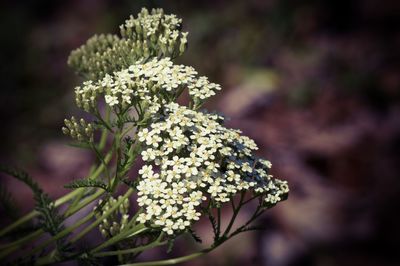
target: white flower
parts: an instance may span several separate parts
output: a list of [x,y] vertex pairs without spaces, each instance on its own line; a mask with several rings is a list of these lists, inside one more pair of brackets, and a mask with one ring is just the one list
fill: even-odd
[[113,106],[118,104],[119,103],[118,98],[119,97],[109,95],[105,95],[105,101],[108,105],[112,107]]
[[152,165],[145,165],[139,170],[139,174],[140,174],[144,177],[149,177],[153,175]]
[[142,129],[138,134],[139,140],[145,147],[142,157],[150,167],[152,164],[159,165],[159,173],[149,172],[148,168],[141,170],[143,179],[138,186],[138,205],[145,206],[160,206],[156,213],[153,207],[148,210],[148,217],[153,224],[160,226],[167,234],[174,234],[186,228],[201,217],[200,205],[207,200],[212,200],[223,203],[230,201],[233,196],[241,191],[253,189],[266,202],[272,204],[282,200],[282,196],[288,192],[288,187],[286,183],[268,175],[269,165],[266,161],[256,160],[251,152],[257,148],[254,142],[247,137],[240,135],[240,131],[225,128],[220,123],[221,117],[194,111],[172,103],[165,105],[164,115],[147,129]]
[[[174,65],[169,57],[159,59],[155,58],[145,63],[141,60],[125,69],[116,72],[112,75],[107,75],[101,80],[97,82],[90,81],[84,82],[82,87],[78,87],[75,89],[77,105],[88,111],[97,105],[97,95],[104,94],[105,103],[111,107],[117,106],[123,109],[130,107],[134,104],[138,108],[138,102],[142,108],[144,105],[146,110],[153,115],[158,113],[162,108],[163,104],[176,100],[177,92],[184,88],[189,88],[189,94],[195,102],[199,100],[204,101],[205,99],[214,95],[216,90],[220,89],[219,85],[209,82],[206,77],[197,77],[197,72],[191,67],[180,65]],[[184,120],[185,125],[191,126],[193,122],[189,119]],[[162,36],[160,40],[165,40]]]
[[243,172],[247,172],[251,173],[253,169],[252,168],[248,162],[246,162],[242,164],[242,170]]
[[156,156],[156,154],[154,150],[152,149],[148,149],[143,151],[142,151],[141,155],[143,160],[146,161],[150,161],[155,160]]

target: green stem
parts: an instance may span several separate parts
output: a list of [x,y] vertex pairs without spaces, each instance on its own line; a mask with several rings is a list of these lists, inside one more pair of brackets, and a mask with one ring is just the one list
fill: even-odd
[[[100,139],[99,144],[99,150],[102,151],[105,147],[107,140],[108,135],[108,131],[107,129],[103,129]],[[111,111],[109,107],[107,105],[106,108],[105,121],[108,122],[110,121],[110,117]]]
[[[31,211],[31,212],[22,217],[18,220],[12,224],[1,230],[0,231],[0,237],[1,237],[17,228],[27,222],[39,215],[39,212],[35,211]],[[73,199],[78,195],[79,195],[80,191],[81,190],[77,189],[69,193],[58,199],[54,202],[54,206],[57,207]],[[104,169],[104,165],[102,163],[97,169],[93,174],[87,178],[92,179],[97,178]],[[111,159],[112,154],[108,153],[105,158],[104,161],[108,163]]]
[[80,204],[79,204],[75,207],[71,209],[70,213],[65,217],[68,217],[74,214],[83,208],[103,194],[104,194],[105,191],[103,189],[99,189],[97,192],[90,196],[82,200]]
[[217,227],[216,238],[217,240],[220,236],[221,228],[221,205],[217,210]]
[[140,252],[144,251],[148,249],[155,248],[155,247],[164,245],[168,243],[168,241],[163,241],[161,242],[157,241],[156,241],[149,244],[141,246],[134,248],[129,249],[112,251],[100,252],[99,252],[93,255],[96,257],[114,256],[121,255],[122,255]]
[[143,209],[141,208],[139,208],[137,212],[135,214],[127,224],[128,225],[126,225],[128,229],[132,224],[136,222],[136,220],[140,213],[142,213]]
[[[83,224],[90,220],[94,215],[94,213],[92,212],[90,213],[78,222],[76,223],[72,226],[65,229],[56,235],[46,241],[29,252],[28,253],[26,256],[29,256],[35,254],[39,251],[40,251],[50,244],[56,241],[57,240],[62,238],[70,233],[74,230],[79,227]],[[46,258],[42,258],[38,260],[38,264],[43,259],[45,259]]]
[[116,204],[109,209],[100,217],[94,222],[88,226],[77,235],[76,236],[72,238],[70,242],[73,243],[77,241],[93,229],[100,224],[102,220],[103,220],[113,213],[119,206],[122,202],[132,194],[134,190],[131,188],[130,187],[123,197],[120,198],[116,203]]
[[257,196],[254,196],[247,200],[243,202],[243,206],[244,205],[259,197],[259,195],[255,195]]
[[[102,132],[98,146],[98,149],[100,152],[104,150],[106,143],[108,134],[108,130],[107,129],[103,129]],[[83,196],[84,196],[85,190],[82,189],[80,193],[75,198],[71,205],[70,205],[66,211],[66,215],[68,215],[70,210],[77,205]],[[109,121],[110,114],[110,110],[108,107],[106,110],[106,121]],[[107,153],[105,160],[106,163],[108,163],[111,158],[111,154],[110,153],[110,158],[106,158],[108,157],[108,154]],[[94,168],[93,165],[89,175],[92,176],[93,174]],[[100,170],[94,177],[93,175],[93,179],[97,178],[101,172]],[[104,169],[104,164],[103,167]]]
[[73,202],[69,205],[65,213],[65,215],[70,215],[68,214],[72,211],[70,210],[75,207],[80,201],[84,195],[85,194],[85,190],[80,188],[79,187],[80,192],[75,198]]
[[245,192],[242,192],[241,195],[239,203],[237,208],[233,210],[233,214],[231,219],[223,235],[224,238],[227,237],[227,236],[231,229],[235,221],[240,209],[241,209],[245,194]]
[[[81,232],[70,240],[71,243],[73,243],[80,239],[94,228],[100,224],[102,220],[103,220],[113,213],[119,206],[123,201],[133,193],[133,189],[129,189],[122,198],[118,200],[114,206],[107,210],[107,212],[105,213],[94,222],[81,231]],[[52,258],[48,256],[47,256],[40,259],[42,265],[45,264],[49,264],[57,262]],[[94,216],[94,211],[93,211],[86,217],[85,222],[89,220]],[[45,243],[39,247],[38,247],[33,251],[37,252],[39,248],[43,249],[45,246],[44,244],[48,245],[50,242],[49,243]],[[102,191],[104,194],[104,190],[99,190]]]
[[[95,153],[97,157],[104,167],[104,170],[109,181],[110,181],[111,177],[108,170],[106,160],[105,162],[105,157],[103,157],[99,150],[97,148],[92,142],[90,145],[91,147]],[[111,154],[112,156],[112,153]],[[111,160],[111,157],[110,158]]]
[[14,251],[18,249],[18,246],[12,246],[5,250],[0,253],[0,258],[2,258],[6,256]]
[[95,114],[94,114],[96,117],[105,127],[107,129],[112,133],[113,133],[113,131],[111,125],[109,125],[107,121],[104,120],[101,116],[100,112],[96,109]]
[[[147,262],[142,262],[129,264],[119,265],[122,266],[153,266],[172,265],[188,261],[196,258],[210,252],[237,234],[241,232],[239,229],[242,229],[258,217],[263,211],[259,212],[259,207],[255,212],[248,222],[233,233],[228,236],[229,230],[230,230],[237,215],[242,205],[245,194],[246,193],[242,193],[238,207],[234,210],[234,214],[228,227],[224,234],[225,237],[221,238],[221,240],[217,242],[210,248],[188,255],[171,259],[155,261]],[[109,255],[114,255],[113,253]]]
[[211,249],[207,249],[188,255],[171,259],[155,261],[147,262],[142,262],[129,264],[119,265],[122,266],[154,266],[171,265],[180,263],[185,262],[191,260],[208,253],[209,252],[213,250]]
[[[40,236],[44,232],[42,229],[38,229],[38,230],[24,238],[9,244],[12,247],[0,253],[0,259],[17,249],[23,244]],[[27,256],[30,254],[34,254],[37,251],[42,249],[51,243],[61,238],[66,235],[66,233],[72,232],[74,229],[78,227],[76,223],[73,226],[65,229],[56,235],[46,241],[39,246],[32,250]],[[66,218],[72,215],[90,203],[104,193],[104,190],[101,189],[83,201],[79,205],[74,208],[68,216],[65,216]],[[78,222],[79,225],[82,220]],[[89,218],[85,217],[84,220]]]
[[[81,191],[80,192],[76,197],[72,204],[69,206],[64,215],[64,216],[68,216],[72,213],[75,208],[76,204],[77,205],[84,195],[85,191],[85,188],[78,188],[77,190]],[[106,166],[102,163],[96,170],[93,174],[90,175],[89,179],[96,179],[102,173]],[[110,152],[105,156],[104,161],[107,165],[110,161],[112,157],[112,152]]]
[[116,165],[115,178],[110,188],[111,191],[114,192],[120,179],[118,178],[121,176],[119,176],[121,160],[121,138],[120,134],[121,130],[120,127],[117,132],[115,134],[115,143],[116,160]]
[[106,241],[101,244],[92,250],[91,253],[94,253],[105,248],[118,242],[128,237],[132,237],[141,233],[148,230],[149,229],[145,227],[144,224],[140,224],[132,229],[124,230],[117,235],[114,236],[110,238]]
[[11,247],[14,246],[18,247],[19,246],[33,239],[35,239],[39,236],[44,232],[42,229],[39,229],[22,238],[10,243],[0,246],[0,249],[6,249]]
[[[10,232],[16,228],[29,221],[39,215],[39,212],[35,211],[32,211],[21,218],[12,224],[8,226],[0,231],[0,237]],[[79,191],[76,190],[66,195],[55,201],[55,207],[57,207],[69,201],[79,194]]]
[[[112,238],[111,238],[102,244],[91,251],[89,252],[91,253],[104,248],[108,246],[118,242],[126,237],[131,237],[135,235],[139,234],[144,231],[148,229],[147,228],[143,228],[144,224],[141,228],[137,229],[136,227],[134,232],[134,230],[127,230],[125,231],[123,236],[121,235],[116,236]],[[50,253],[49,255],[45,257],[39,259],[37,264],[40,265],[44,265],[53,263],[58,262],[53,259]],[[108,252],[101,252],[99,253],[95,253],[94,256],[102,257],[105,256],[110,256],[114,255],[114,254],[110,255],[101,255]],[[115,254],[116,255],[121,255],[119,254]],[[92,214],[91,217],[93,216]]]
[[252,217],[243,225],[237,229],[231,234],[230,234],[229,238],[230,238],[240,233],[251,223],[261,215],[264,211],[265,210],[261,210],[260,205],[256,210]]

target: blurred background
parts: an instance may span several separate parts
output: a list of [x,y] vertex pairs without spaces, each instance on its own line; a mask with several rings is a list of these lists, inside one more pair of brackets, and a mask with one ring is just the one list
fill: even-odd
[[[258,221],[265,230],[238,236],[207,256],[185,265],[254,265],[277,266],[302,265],[400,265],[399,241],[400,237],[400,104],[400,1],[364,0],[306,0],[302,1],[270,0],[137,1],[119,0],[25,1],[2,0],[0,4],[0,72],[2,80],[0,90],[0,162],[19,166],[31,173],[52,197],[58,197],[66,192],[62,185],[87,173],[93,158],[85,151],[70,147],[60,131],[64,118],[79,112],[74,104],[73,87],[81,82],[66,65],[69,52],[82,44],[95,33],[117,32],[117,27],[131,14],[137,14],[142,7],[160,7],[183,18],[185,30],[189,31],[189,50],[177,61],[195,67],[201,74],[222,85],[223,91],[206,105],[208,109],[222,112],[231,118],[227,125],[241,129],[260,145],[260,154],[273,162],[273,175],[288,180],[291,190],[289,199],[271,210]],[[15,181],[2,176],[2,184],[8,186],[21,207],[20,215],[33,206],[30,191]],[[179,240],[170,256],[186,254],[191,248]],[[140,257],[146,260],[164,257],[164,249]],[[199,236],[209,233],[199,224]],[[1,214],[1,225],[7,219]],[[252,210],[245,210],[242,219]]]

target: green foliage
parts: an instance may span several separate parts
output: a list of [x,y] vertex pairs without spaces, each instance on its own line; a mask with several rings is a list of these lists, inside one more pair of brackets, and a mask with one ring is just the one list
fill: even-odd
[[[75,180],[64,187],[74,190],[54,203],[26,172],[1,166],[0,170],[27,184],[33,191],[36,210],[0,232],[2,236],[38,215],[40,229],[5,246],[11,249],[0,250],[0,260],[27,243],[34,243],[35,247],[24,256],[29,260],[33,254],[33,264],[48,264],[71,260],[75,260],[81,265],[98,265],[101,257],[114,256],[122,263],[132,262],[142,251],[166,245],[170,253],[179,235],[188,234],[197,242],[203,242],[192,227],[203,215],[209,218],[214,234],[214,241],[211,246],[199,252],[176,259],[166,260],[156,264],[167,265],[185,261],[211,251],[238,233],[256,229],[250,225],[266,208],[271,207],[284,198],[289,190],[286,182],[269,176],[270,161],[256,160],[252,153],[259,148],[252,139],[241,135],[241,131],[225,128],[221,116],[198,111],[205,101],[221,89],[220,85],[210,82],[207,77],[199,75],[193,67],[176,64],[171,60],[185,52],[187,33],[181,31],[182,21],[174,15],[165,15],[161,9],[142,9],[137,18],[131,17],[120,27],[120,35],[97,35],[88,40],[86,44],[71,53],[68,64],[87,79],[82,86],[75,87],[76,105],[95,117],[91,123],[73,117],[64,121],[63,133],[70,136],[78,142],[74,146],[91,149],[96,155],[98,166],[93,168],[88,178]],[[233,232],[230,231],[241,208],[254,199],[258,199],[258,206],[251,219]],[[103,236],[104,241],[94,247],[83,248],[75,244],[96,227]],[[90,204],[96,200],[96,207],[68,228],[64,228],[64,220]],[[222,228],[221,210],[223,205],[231,201],[233,215],[226,228]],[[140,154],[145,164],[134,178],[129,174]],[[191,99],[188,107],[176,103],[179,96],[186,88]],[[9,193],[0,189],[0,197],[9,210],[11,205]],[[129,202],[134,192],[138,206],[133,214]],[[63,215],[59,214],[56,207],[66,203],[70,204]],[[47,239],[41,238],[43,231],[53,236]],[[252,191],[252,197],[246,199],[246,191]],[[234,202],[235,196],[240,194],[238,205]],[[100,140],[96,136],[102,130]],[[66,239],[75,230],[73,237]],[[56,249],[47,249],[54,244]],[[126,190],[123,195],[119,192]]]
[[[53,236],[57,235],[59,233],[64,229],[62,216],[60,216],[52,201],[47,194],[45,194],[38,184],[31,178],[29,174],[24,171],[9,167],[4,166],[0,166],[0,171],[5,173],[13,177],[26,184],[33,191],[35,203],[35,210],[40,213],[39,218],[39,226],[46,232]],[[56,241],[56,247],[58,252],[61,257],[64,252],[69,251],[69,247],[65,241],[65,237]]]
[[99,180],[85,179],[77,179],[79,180],[74,180],[74,181],[68,184],[64,185],[65,188],[73,189],[82,188],[99,188],[109,191],[109,189],[105,183]]
[[218,237],[219,233],[218,230],[217,226],[218,227],[216,220],[212,214],[210,213],[208,216],[209,219],[213,230],[214,236],[214,241],[216,241]]
[[30,187],[33,192],[35,196],[35,197],[43,193],[42,189],[39,186],[27,173],[21,170],[14,168],[2,165],[0,165],[0,172],[2,172],[17,179],[18,180],[24,183],[29,187]]
[[131,180],[128,178],[123,178],[125,179],[121,179],[121,183],[122,182],[126,185],[132,188],[136,188],[137,184],[138,184],[138,180]]
[[189,229],[189,232],[191,236],[196,242],[201,243],[202,243],[202,239],[199,237],[193,229]]

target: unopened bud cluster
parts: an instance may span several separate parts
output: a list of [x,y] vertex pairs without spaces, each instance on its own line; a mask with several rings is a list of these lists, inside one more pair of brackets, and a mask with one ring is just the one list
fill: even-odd
[[68,135],[77,140],[81,142],[93,142],[93,134],[94,130],[93,125],[92,123],[87,123],[82,117],[78,122],[76,118],[72,116],[70,120],[66,119],[64,120],[65,126],[66,127],[62,127],[62,130],[65,135]]
[[[127,226],[129,218],[129,214],[128,213],[130,204],[128,199],[125,199],[111,215],[107,216],[107,218],[103,219],[99,225],[99,229],[104,238],[109,238],[118,234]],[[100,212],[96,211],[96,216],[97,220],[110,210],[121,198],[119,195],[118,199],[111,197],[108,200],[102,207]],[[103,203],[101,199],[98,204],[100,205]],[[96,206],[95,209],[96,210]]]
[[154,9],[150,12],[144,8],[139,14],[137,18],[131,16],[124,24],[120,26],[121,36],[109,34],[96,35],[88,40],[86,44],[72,52],[67,63],[79,73],[92,80],[96,80],[114,72],[128,67],[132,64],[139,61],[145,62],[148,59],[154,57],[170,57],[174,58],[180,55],[185,51],[187,44],[187,32],[181,32],[181,26],[182,20],[173,15],[165,15],[162,9]]
[[97,79],[102,77],[107,73],[111,73],[116,70],[121,68],[125,63],[125,57],[122,55],[128,55],[131,51],[131,47],[116,35],[108,34],[101,34],[99,35],[95,35],[88,40],[85,45],[83,45],[79,48],[73,51],[68,59],[68,64],[76,70],[80,74],[89,79]]

